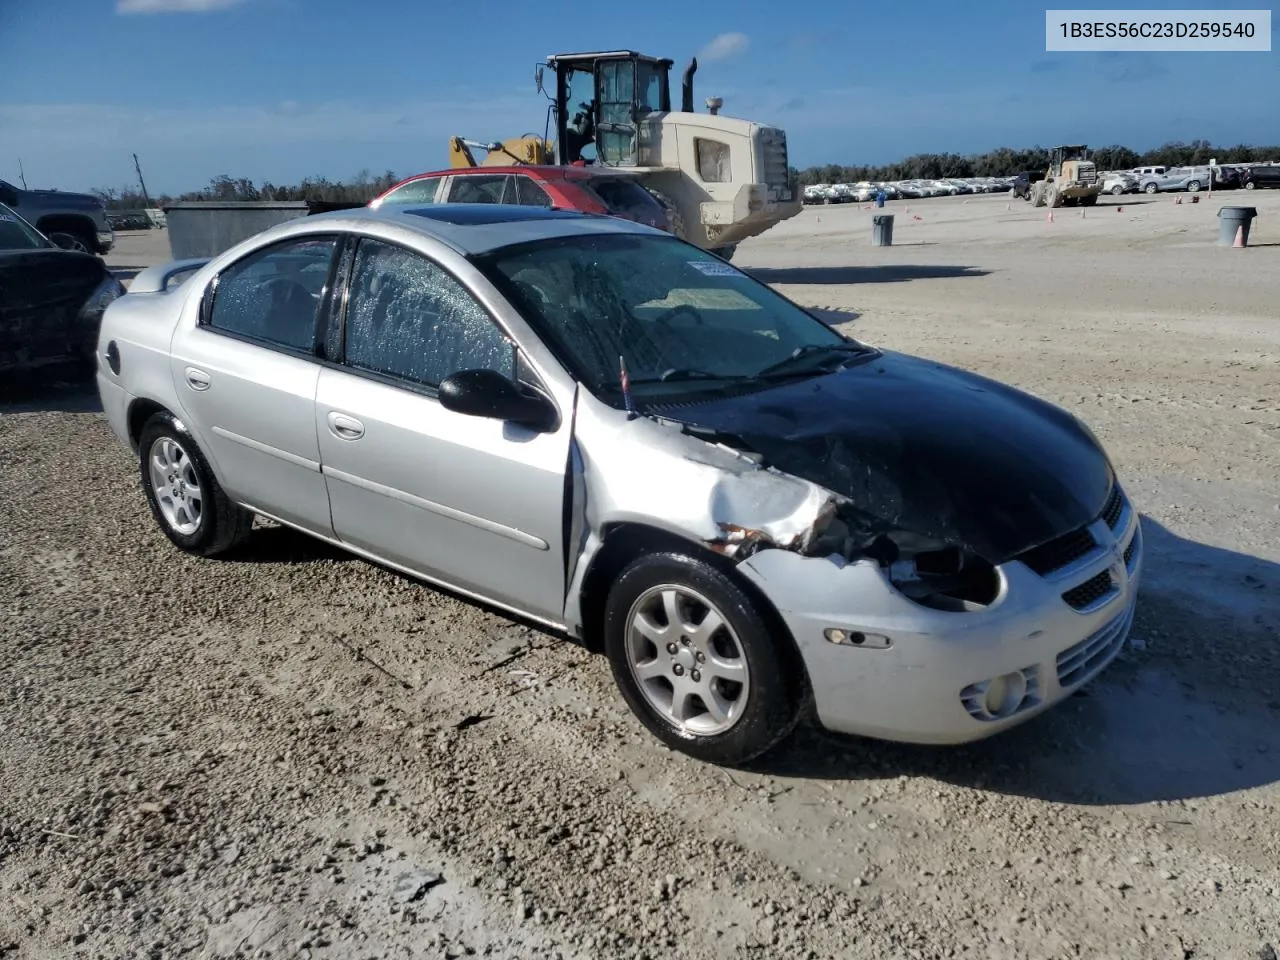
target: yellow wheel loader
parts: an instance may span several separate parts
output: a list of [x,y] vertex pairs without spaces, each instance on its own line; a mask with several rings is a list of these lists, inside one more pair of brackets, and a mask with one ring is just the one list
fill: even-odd
[[[728,259],[739,242],[799,213],[803,207],[798,189],[792,187],[785,131],[769,125],[722,115],[720,98],[708,98],[706,114],[694,110],[693,78],[698,62],[693,58],[684,73],[679,111],[672,108],[670,82],[671,61],[628,51],[554,54],[535,67],[535,87],[550,100],[545,132],[489,143],[453,137],[449,145],[451,166],[534,164],[589,164],[620,168],[632,173],[666,207],[676,235]],[[486,151],[478,164],[472,148]]]
[[1094,205],[1102,191],[1103,185],[1094,162],[1088,158],[1087,145],[1066,145],[1053,148],[1049,167],[1045,179],[1032,185],[1030,195],[1033,206],[1054,208],[1066,205]]

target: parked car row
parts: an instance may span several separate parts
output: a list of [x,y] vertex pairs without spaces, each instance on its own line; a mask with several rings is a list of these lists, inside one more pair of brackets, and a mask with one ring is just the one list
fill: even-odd
[[1010,189],[1014,177],[973,177],[971,178],[915,179],[887,182],[862,181],[855,183],[819,184],[807,186],[803,192],[802,199],[805,204],[823,204],[871,201],[882,191],[886,199],[913,199],[927,197],[1000,192]]

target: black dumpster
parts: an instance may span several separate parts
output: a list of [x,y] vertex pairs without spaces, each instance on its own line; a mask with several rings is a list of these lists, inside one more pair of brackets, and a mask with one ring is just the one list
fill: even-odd
[[887,214],[873,215],[873,246],[892,246],[892,239],[894,215]]
[[214,257],[242,241],[282,222],[313,214],[364,206],[361,202],[334,201],[185,201],[164,207],[172,259]]
[[1238,229],[1243,231],[1242,244],[1247,247],[1252,220],[1257,216],[1257,209],[1253,207],[1232,207],[1221,207],[1218,214],[1220,221],[1218,245],[1233,246]]

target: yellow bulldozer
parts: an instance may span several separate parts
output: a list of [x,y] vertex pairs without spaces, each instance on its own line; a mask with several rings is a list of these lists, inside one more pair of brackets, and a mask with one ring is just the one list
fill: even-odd
[[[740,241],[763,232],[803,209],[798,189],[791,181],[786,132],[772,125],[721,115],[722,99],[707,98],[705,114],[694,110],[693,79],[698,60],[692,59],[684,72],[679,111],[672,108],[669,74],[674,62],[626,50],[552,55],[534,68],[536,89],[550,100],[544,132],[488,143],[454,136],[448,143],[451,167],[539,164],[586,164],[607,166],[631,173],[666,207],[676,235],[729,259]],[[479,162],[472,150],[485,151]]]

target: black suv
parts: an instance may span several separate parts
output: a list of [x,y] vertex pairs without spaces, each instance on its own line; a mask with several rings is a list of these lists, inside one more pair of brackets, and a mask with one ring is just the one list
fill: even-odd
[[1044,179],[1046,175],[1044,169],[1020,172],[1014,180],[1013,189],[1014,195],[1030,201],[1030,191],[1031,185]]
[[1246,189],[1265,188],[1275,188],[1280,187],[1280,165],[1256,165],[1245,169],[1241,173],[1241,182]]

